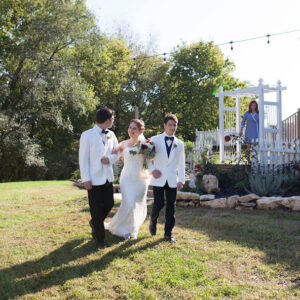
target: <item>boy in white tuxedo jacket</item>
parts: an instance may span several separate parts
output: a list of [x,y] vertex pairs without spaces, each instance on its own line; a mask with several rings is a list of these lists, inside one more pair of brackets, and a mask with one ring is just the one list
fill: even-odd
[[105,244],[104,240],[105,236],[104,221],[114,204],[113,193],[113,183],[114,178],[112,166],[118,157],[118,154],[113,154],[112,150],[118,147],[118,142],[114,133],[107,129],[112,126],[114,119],[113,111],[107,108],[104,108],[97,111],[96,118],[96,124],[93,128],[83,132],[80,139],[79,158],[81,177],[84,186],[88,191],[88,197],[90,209],[93,234],[98,241],[98,248],[105,248]]
[[185,155],[183,142],[178,139],[174,136],[177,128],[178,120],[176,116],[172,114],[167,114],[164,119],[164,124],[165,132],[150,139],[155,143],[156,153],[153,161],[148,160],[148,167],[153,176],[150,183],[153,187],[154,197],[154,203],[152,209],[149,230],[152,235],[156,235],[156,227],[159,214],[164,205],[164,195],[166,192],[166,197],[167,203],[166,208],[165,235],[165,239],[172,242],[177,242],[172,236],[172,230],[175,224],[175,206],[177,191],[182,189],[185,181]]

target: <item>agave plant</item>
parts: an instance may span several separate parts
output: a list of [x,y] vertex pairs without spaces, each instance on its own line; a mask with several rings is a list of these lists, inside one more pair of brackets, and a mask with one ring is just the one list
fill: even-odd
[[248,174],[249,182],[249,188],[248,190],[245,186],[245,190],[249,193],[253,193],[259,196],[279,196],[283,195],[286,191],[286,187],[285,189],[284,184],[286,182],[286,178],[287,177],[282,174],[274,174],[273,172],[269,172],[265,174],[258,174],[260,173],[252,174]]

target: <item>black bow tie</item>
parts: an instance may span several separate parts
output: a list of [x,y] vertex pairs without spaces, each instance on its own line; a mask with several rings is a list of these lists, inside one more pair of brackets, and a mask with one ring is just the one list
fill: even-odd
[[102,133],[107,134],[108,134],[109,131],[107,130],[102,129]]
[[171,137],[165,136],[165,141],[171,140],[172,142],[174,139],[174,137]]

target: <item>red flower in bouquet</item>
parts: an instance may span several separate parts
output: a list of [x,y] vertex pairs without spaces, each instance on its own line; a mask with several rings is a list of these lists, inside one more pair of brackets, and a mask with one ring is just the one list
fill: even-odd
[[295,169],[300,172],[300,165],[296,165],[298,166],[295,166]]
[[224,138],[225,142],[229,142],[231,139],[231,137],[229,136],[225,136]]
[[130,150],[130,154],[134,155],[138,154],[142,154],[147,159],[152,159],[154,158],[156,153],[154,143],[150,140],[141,140],[140,142],[135,145],[135,149],[134,150]]
[[201,170],[202,168],[203,167],[199,164],[196,164],[195,167],[196,170]]

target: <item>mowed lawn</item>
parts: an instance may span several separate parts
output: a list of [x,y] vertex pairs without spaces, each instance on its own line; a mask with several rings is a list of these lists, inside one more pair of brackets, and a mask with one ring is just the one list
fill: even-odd
[[[108,234],[107,241],[110,246],[104,250],[96,250],[95,244],[90,235],[88,205],[86,199],[86,192],[77,188],[69,181],[46,181],[38,182],[5,183],[0,185],[0,299],[149,299],[300,299],[300,214],[286,211],[270,212],[237,212],[233,210],[211,210],[199,208],[177,208],[177,222],[174,233],[179,242],[173,245],[163,241],[163,214],[160,220],[157,237],[151,237],[148,232],[149,218],[144,224],[137,240],[125,241]],[[117,203],[111,215],[116,212]]]

